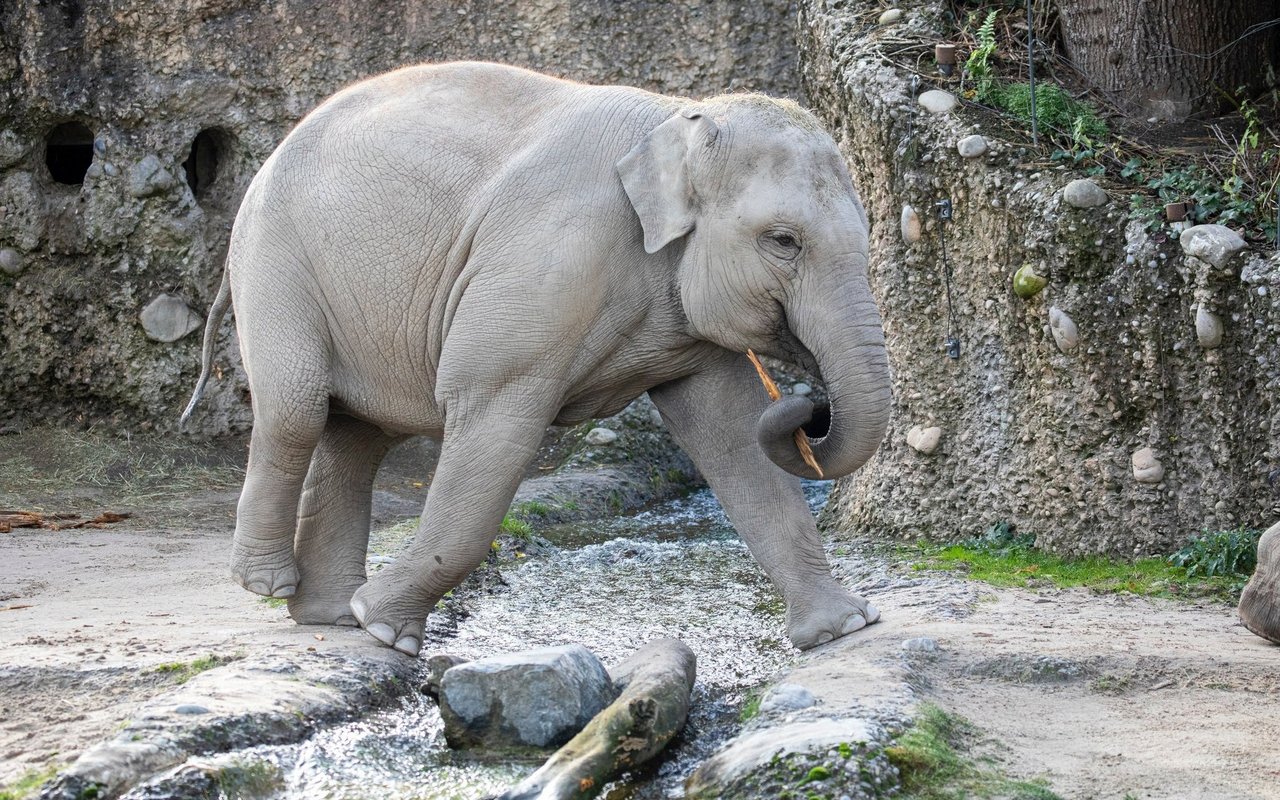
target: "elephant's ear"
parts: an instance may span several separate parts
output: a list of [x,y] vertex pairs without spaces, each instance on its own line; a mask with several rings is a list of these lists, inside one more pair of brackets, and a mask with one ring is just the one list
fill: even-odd
[[687,109],[659,125],[617,163],[616,167],[627,195],[639,218],[644,232],[644,247],[649,254],[655,253],[674,240],[689,233],[695,225],[695,193],[690,180],[689,157],[696,147],[711,145],[718,133],[716,125],[696,110]]

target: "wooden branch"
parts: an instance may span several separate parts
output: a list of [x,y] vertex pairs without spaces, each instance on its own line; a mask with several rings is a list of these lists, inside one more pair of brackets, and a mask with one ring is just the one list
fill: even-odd
[[[819,478],[825,477],[813,453],[806,434],[802,429],[797,429],[794,433],[794,438],[797,448],[806,464],[816,472]],[[781,391],[768,373],[759,359],[752,350],[748,350],[747,355],[763,384],[771,400],[776,402],[781,396]]]

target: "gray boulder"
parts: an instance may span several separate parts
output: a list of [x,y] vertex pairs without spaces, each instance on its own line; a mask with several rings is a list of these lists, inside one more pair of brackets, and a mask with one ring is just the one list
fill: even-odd
[[556,747],[568,741],[615,698],[616,691],[601,661],[582,645],[569,645],[481,659],[447,669],[440,682],[439,699],[447,743],[454,748],[522,749]]
[[141,312],[139,320],[147,336],[153,340],[161,342],[173,342],[200,328],[203,323],[203,318],[189,307],[181,298],[163,292],[153,299]]
[[1246,244],[1240,235],[1225,226],[1214,224],[1204,224],[1190,227],[1182,232],[1179,238],[1179,242],[1184,252],[1211,264],[1215,267],[1223,267],[1235,253],[1244,248]]
[[1068,183],[1063,191],[1063,198],[1066,203],[1077,208],[1091,208],[1103,205],[1107,202],[1107,196],[1104,190],[1093,181],[1089,179],[1077,179]]

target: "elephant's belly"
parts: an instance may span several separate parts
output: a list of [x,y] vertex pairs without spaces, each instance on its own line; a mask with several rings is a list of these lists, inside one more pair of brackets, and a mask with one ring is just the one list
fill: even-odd
[[371,423],[388,433],[439,436],[443,433],[444,421],[435,401],[433,385],[424,380],[391,379],[377,376],[349,374],[338,376],[330,400],[331,411],[338,411]]

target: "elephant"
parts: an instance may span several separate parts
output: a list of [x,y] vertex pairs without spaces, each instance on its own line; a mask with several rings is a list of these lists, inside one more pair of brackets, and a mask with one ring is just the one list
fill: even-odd
[[1280,522],[1264,532],[1258,541],[1255,571],[1242,592],[1238,608],[1241,619],[1248,630],[1276,644],[1280,644]]
[[[255,417],[231,553],[231,574],[248,591],[287,600],[297,623],[359,625],[382,643],[416,656],[428,611],[482,562],[546,428],[610,416],[647,391],[673,437],[701,471],[736,529],[785,602],[787,636],[805,650],[877,622],[879,611],[834,578],[799,478],[840,477],[855,471],[874,454],[888,427],[891,387],[882,323],[867,278],[868,220],[841,153],[816,118],[794,102],[746,92],[690,101],[629,87],[587,85],[501,64],[461,62],[406,67],[351,85],[320,104],[290,132],[250,182],[233,227],[222,284],[206,322],[202,371],[186,416],[205,390],[219,321],[232,305]],[[381,459],[396,442],[415,434],[439,440],[439,460],[416,535],[396,562],[365,579],[372,482]],[[789,393],[771,403],[744,353],[750,350],[798,365],[822,379],[831,399],[825,409]],[[801,455],[796,431],[804,431],[817,470]]]

